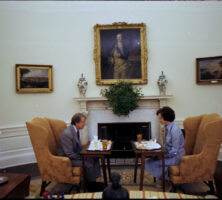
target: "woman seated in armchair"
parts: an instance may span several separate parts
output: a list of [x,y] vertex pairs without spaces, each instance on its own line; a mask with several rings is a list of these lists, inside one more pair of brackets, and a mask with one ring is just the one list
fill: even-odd
[[[175,113],[173,109],[169,107],[164,107],[160,109],[159,109],[156,114],[158,117],[160,124],[161,124],[165,126],[165,142],[164,147],[167,151],[165,154],[165,178],[167,181],[168,177],[168,170],[169,166],[173,165],[177,165],[180,163],[181,157],[185,155],[184,142],[184,137],[182,132],[180,128],[176,125],[174,121],[175,117]],[[146,161],[145,167],[149,172],[154,177],[159,179],[157,183],[157,186],[163,185],[161,184],[162,172],[162,161],[157,158],[151,158]]]

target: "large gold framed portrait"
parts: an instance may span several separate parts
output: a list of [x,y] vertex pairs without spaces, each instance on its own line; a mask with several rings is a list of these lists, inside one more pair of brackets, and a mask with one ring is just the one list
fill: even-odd
[[114,84],[121,80],[124,81],[129,81],[135,84],[147,84],[147,61],[148,57],[146,35],[146,25],[143,23],[134,24],[130,24],[123,22],[118,23],[114,23],[109,25],[104,25],[96,24],[94,27],[94,57],[96,73],[96,85],[107,85]]
[[52,69],[52,65],[36,65],[20,64],[16,64],[15,68],[16,74],[16,89],[17,93],[39,93],[46,92],[48,93],[53,91],[53,84]]

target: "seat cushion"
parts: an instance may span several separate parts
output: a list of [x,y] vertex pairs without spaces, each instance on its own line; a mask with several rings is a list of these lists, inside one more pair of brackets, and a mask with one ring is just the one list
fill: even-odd
[[73,167],[73,175],[76,176],[80,176],[81,174],[81,167]]
[[180,175],[180,171],[179,166],[170,166],[169,169],[169,175],[172,176],[179,176]]

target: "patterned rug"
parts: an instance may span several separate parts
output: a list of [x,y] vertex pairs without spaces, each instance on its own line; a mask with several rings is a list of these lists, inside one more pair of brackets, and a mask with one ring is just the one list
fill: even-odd
[[[113,172],[118,172],[121,176],[121,180],[120,182],[123,187],[129,190],[139,190],[140,174],[140,168],[138,168],[137,175],[137,181],[135,185],[134,180],[134,171],[133,167],[129,167],[125,166],[119,167],[113,166],[111,170]],[[151,191],[162,192],[162,188],[156,187],[156,184],[155,184],[152,176],[146,171],[145,170],[144,177],[144,185],[143,190],[146,191]],[[197,192],[197,193],[201,192],[205,192],[209,190],[209,189],[205,184],[199,183],[195,183],[193,184],[185,184],[183,188],[187,191],[193,193]],[[52,183],[45,189],[49,191],[60,192],[68,193],[69,189],[71,188],[71,184]],[[41,177],[35,177],[37,178],[32,178],[30,185],[30,196],[35,196],[40,193],[41,185]],[[102,182],[103,182],[103,178],[102,177],[97,179],[97,181]],[[71,192],[71,194],[77,193],[76,192],[75,187]],[[166,185],[166,190],[168,189],[168,185]],[[80,192],[83,192],[82,188]],[[179,192],[183,192],[181,191],[176,191]]]

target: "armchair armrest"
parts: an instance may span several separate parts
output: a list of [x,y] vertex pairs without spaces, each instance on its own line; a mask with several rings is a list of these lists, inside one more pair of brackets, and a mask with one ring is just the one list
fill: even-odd
[[56,156],[55,156],[51,154],[50,156],[50,160],[49,162],[52,166],[53,171],[55,172],[52,172],[56,174],[58,173],[66,177],[68,177],[72,176],[72,167],[70,159],[68,157]]
[[62,182],[66,183],[72,180],[73,175],[72,171],[72,167],[70,159],[66,157],[52,155],[49,151],[46,151],[45,153],[46,160],[45,158],[44,168],[42,172],[42,176],[44,180],[49,180],[63,183]]
[[201,174],[204,167],[206,166],[203,163],[203,155],[201,152],[200,154],[190,155],[186,155],[181,158],[180,167],[180,175],[183,177],[190,176],[191,174],[197,176]]

